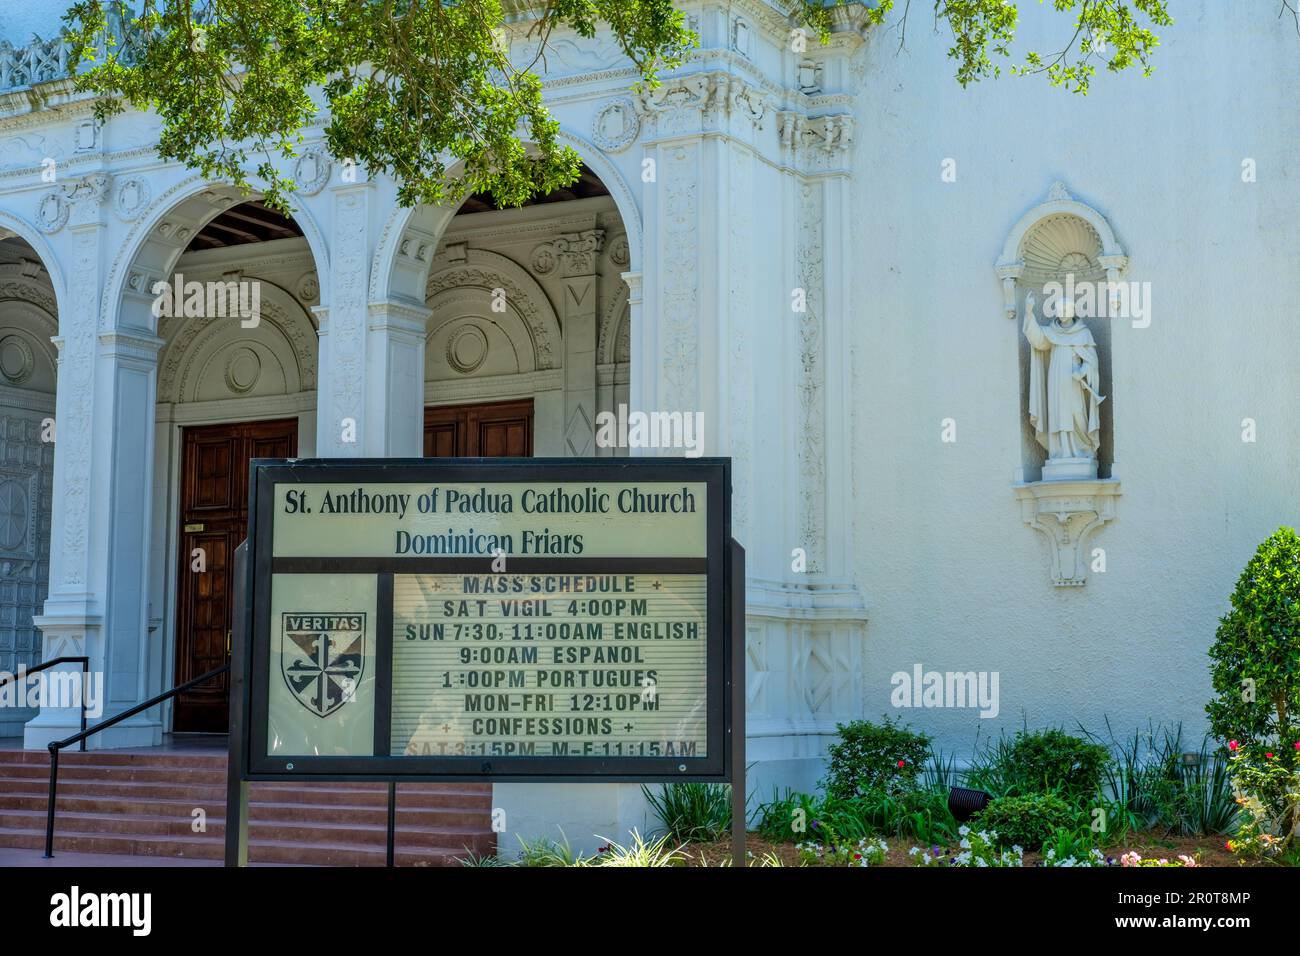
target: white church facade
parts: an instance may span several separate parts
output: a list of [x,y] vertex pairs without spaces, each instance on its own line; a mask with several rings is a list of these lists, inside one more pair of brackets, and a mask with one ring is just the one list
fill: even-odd
[[[1028,76],[958,86],[943,38],[919,23],[906,37],[841,16],[829,42],[791,49],[788,4],[774,0],[705,0],[685,4],[701,48],[652,91],[634,92],[635,72],[609,36],[555,38],[542,75],[549,106],[585,167],[575,186],[513,211],[477,195],[458,208],[400,208],[396,184],[330,158],[316,128],[287,170],[298,183],[291,217],[155,155],[158,119],[132,111],[97,125],[89,98],[73,91],[57,34],[64,0],[35,0],[0,10],[0,672],[83,653],[103,679],[103,713],[111,716],[224,662],[229,648],[232,552],[244,535],[249,457],[592,456],[657,453],[598,446],[596,416],[626,409],[702,414],[702,453],[732,458],[734,535],[746,550],[747,729],[751,792],[814,787],[837,723],[889,714],[925,730],[960,760],[979,740],[1025,726],[1123,730],[1178,724],[1199,744],[1210,687],[1206,653],[1238,572],[1264,536],[1300,519],[1300,361],[1293,346],[1300,289],[1300,193],[1293,170],[1300,41],[1264,10],[1194,0],[1162,34],[1153,76],[1101,75],[1083,98]],[[644,826],[637,787],[500,785],[495,801],[574,836],[602,823]],[[224,683],[144,713],[93,739],[96,748],[155,747],[170,733],[222,731],[227,715]],[[154,287],[257,283],[260,322],[215,315],[156,316]],[[0,736],[34,749],[79,729],[76,708],[0,710]],[[995,699],[938,702],[899,693],[898,674],[977,673]],[[1021,33],[1043,49],[1065,21],[1026,3]]]

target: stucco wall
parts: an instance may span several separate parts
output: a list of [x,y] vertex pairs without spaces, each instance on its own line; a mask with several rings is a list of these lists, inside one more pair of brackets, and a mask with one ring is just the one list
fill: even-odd
[[[909,31],[907,53],[896,55],[897,36],[877,31],[867,42],[871,69],[859,99],[856,189],[858,240],[855,293],[855,574],[871,605],[865,687],[867,712],[889,712],[890,674],[921,662],[928,671],[1000,671],[1001,714],[985,721],[966,709],[898,711],[949,750],[969,750],[977,731],[1080,722],[1099,732],[1105,716],[1120,735],[1154,721],[1181,722],[1198,744],[1210,690],[1205,653],[1234,581],[1257,544],[1275,527],[1299,521],[1300,376],[1292,343],[1300,275],[1295,256],[1300,203],[1292,156],[1300,127],[1292,96],[1300,69],[1300,38],[1256,3],[1179,3],[1177,26],[1162,30],[1154,77],[1100,75],[1087,98],[1050,88],[1043,78],[1005,78],[963,90],[954,81],[944,38],[920,27]],[[1016,353],[1020,322],[1006,319],[994,266],[1010,227],[1058,181],[1107,216],[1131,260],[1125,278],[1152,283],[1151,327],[1115,321],[1114,474],[1123,482],[1117,517],[1091,539],[1106,552],[1107,569],[1076,589],[1052,587],[1046,537],[1023,524],[1009,485],[1020,458]],[[1023,36],[1045,51],[1065,33],[1063,19],[1022,3]],[[941,443],[941,419],[956,419],[957,442]],[[1258,442],[1243,444],[1241,421],[1258,421]],[[1258,182],[1241,182],[1244,158],[1256,160]],[[956,182],[941,181],[943,159],[956,160]]]

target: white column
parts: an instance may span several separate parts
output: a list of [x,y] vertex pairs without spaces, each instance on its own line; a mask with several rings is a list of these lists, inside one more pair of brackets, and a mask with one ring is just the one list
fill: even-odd
[[603,230],[593,228],[577,233],[562,234],[552,242],[559,256],[563,303],[560,308],[564,343],[564,452],[565,456],[582,457],[595,455],[594,426],[596,411],[596,352],[598,336],[598,285],[596,259],[603,245]]
[[[42,632],[44,658],[84,655],[90,658],[92,700],[101,717],[110,716],[145,700],[151,690],[150,672],[159,665],[148,641],[148,559],[152,504],[156,355],[161,342],[145,328],[119,328],[100,334],[98,327],[108,248],[103,203],[111,179],[100,172],[63,186],[61,195],[69,210],[67,231],[58,237],[56,249],[67,256],[64,271],[70,278],[56,341],[59,357],[49,593],[43,613],[33,620]],[[75,733],[80,727],[80,707],[45,707],[24,729],[25,746],[37,747]],[[116,747],[155,744],[162,736],[156,712],[142,714],[92,739],[91,747]]]
[[366,455],[374,457],[420,457],[423,453],[423,427],[425,348],[429,309],[392,302],[370,304],[366,343],[367,353],[367,391],[365,412],[367,420],[363,444]]
[[375,186],[367,181],[334,188],[333,196],[330,274],[322,279],[329,284],[329,307],[315,307],[319,328],[319,351],[316,449],[318,457],[361,457],[381,439],[367,438],[371,427],[382,429],[382,423],[366,421],[368,353],[367,342],[368,326],[367,305],[370,258],[370,206]]

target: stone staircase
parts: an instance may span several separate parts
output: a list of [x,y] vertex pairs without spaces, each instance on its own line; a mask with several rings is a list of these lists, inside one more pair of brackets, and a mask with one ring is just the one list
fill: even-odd
[[[188,753],[157,750],[61,752],[60,759],[54,851],[223,860],[227,758],[223,752]],[[385,866],[386,856],[387,788],[383,783],[252,783],[249,834],[250,863],[332,866]],[[490,828],[491,786],[484,784],[402,784],[398,784],[395,859],[397,866],[455,866],[457,858],[494,851],[495,837]],[[44,847],[49,761],[46,751],[0,749],[0,847],[39,849]],[[200,833],[195,828],[200,808],[206,816]]]

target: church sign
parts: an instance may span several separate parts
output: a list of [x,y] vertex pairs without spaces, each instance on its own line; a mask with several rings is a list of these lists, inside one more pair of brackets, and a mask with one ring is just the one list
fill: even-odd
[[643,459],[609,459],[253,461],[250,476],[250,525],[243,619],[248,635],[234,661],[247,698],[241,720],[244,778],[725,780],[734,761],[729,748],[732,604],[728,461]]

